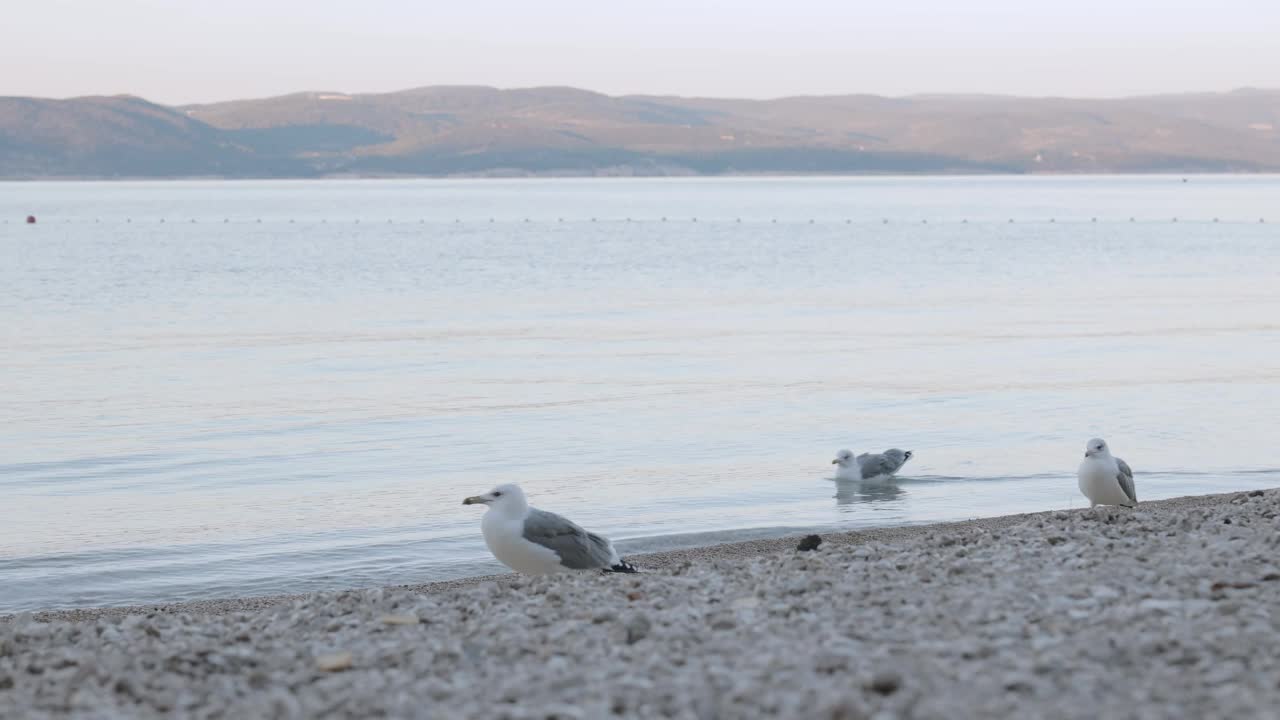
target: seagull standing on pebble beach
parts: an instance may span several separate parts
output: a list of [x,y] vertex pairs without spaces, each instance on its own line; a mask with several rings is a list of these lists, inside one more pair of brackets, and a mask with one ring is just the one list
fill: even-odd
[[517,572],[530,575],[550,574],[570,570],[600,569],[606,572],[638,573],[635,567],[620,559],[610,540],[585,530],[562,516],[530,507],[521,488],[514,484],[503,484],[485,494],[464,498],[463,505],[484,504],[489,506],[481,521],[481,530],[487,546],[498,560]]
[[1118,505],[1130,507],[1136,506],[1137,500],[1132,470],[1125,461],[1112,455],[1106,442],[1098,437],[1088,441],[1084,459],[1078,468],[1078,484],[1081,491],[1091,502],[1091,508],[1100,505]]
[[861,480],[886,479],[894,475],[913,456],[913,452],[893,448],[880,453],[865,453],[855,456],[849,449],[841,449],[831,463],[838,466],[836,480]]

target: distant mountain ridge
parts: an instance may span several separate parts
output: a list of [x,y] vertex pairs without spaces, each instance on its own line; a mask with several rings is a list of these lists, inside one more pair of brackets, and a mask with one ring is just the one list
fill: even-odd
[[434,86],[381,94],[309,93],[170,108],[130,96],[49,99],[0,97],[0,178],[121,177],[255,177],[529,175],[665,175],[791,173],[1280,172],[1280,91],[1249,89],[1226,92],[1105,99],[1030,98],[980,95],[925,95],[897,98],[868,95],[804,96],[762,100],[607,95],[563,86],[505,90],[475,86]]

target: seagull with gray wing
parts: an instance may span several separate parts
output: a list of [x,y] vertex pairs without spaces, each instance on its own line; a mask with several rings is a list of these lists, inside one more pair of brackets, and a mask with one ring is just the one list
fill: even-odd
[[913,452],[893,448],[880,453],[865,453],[855,456],[849,449],[841,449],[831,463],[838,466],[836,480],[871,480],[887,479],[897,473],[908,460],[912,458]]
[[489,506],[481,521],[481,530],[487,546],[498,560],[512,569],[523,574],[538,575],[574,570],[600,569],[606,572],[636,573],[637,569],[621,559],[608,539],[585,530],[571,521],[559,515],[530,507],[521,488],[514,484],[503,484],[485,494],[465,498],[463,505],[484,504]]
[[1084,459],[1078,468],[1078,484],[1081,491],[1091,502],[1091,508],[1100,505],[1117,505],[1133,507],[1137,504],[1136,490],[1132,470],[1125,461],[1112,455],[1106,441],[1097,437],[1088,441]]

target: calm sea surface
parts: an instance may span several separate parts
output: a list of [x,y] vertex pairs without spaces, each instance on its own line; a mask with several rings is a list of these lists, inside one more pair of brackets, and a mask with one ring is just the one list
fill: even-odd
[[[913,523],[1082,506],[1073,475],[1087,438],[1100,434],[1134,467],[1141,500],[1280,485],[1280,177],[1161,177],[47,183],[0,184],[0,610],[142,603],[409,583],[498,571],[478,533],[480,510],[460,502],[501,482],[520,482],[537,506],[565,514],[635,552],[796,531]],[[891,445],[917,452],[897,485],[862,487],[833,483],[830,460],[839,448],[880,450]]]

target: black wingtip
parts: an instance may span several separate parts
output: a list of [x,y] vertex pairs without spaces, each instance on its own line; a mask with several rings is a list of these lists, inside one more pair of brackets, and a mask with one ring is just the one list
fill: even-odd
[[640,571],[634,566],[625,561],[620,561],[618,563],[605,570],[606,573],[639,573]]
[[910,460],[913,456],[913,451],[907,450],[909,451],[905,451],[904,456],[905,460]]

